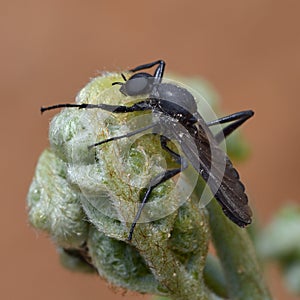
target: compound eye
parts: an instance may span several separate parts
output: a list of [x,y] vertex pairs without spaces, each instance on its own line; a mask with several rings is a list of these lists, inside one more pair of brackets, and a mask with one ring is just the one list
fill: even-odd
[[129,96],[136,96],[146,94],[150,92],[151,90],[153,78],[150,74],[146,73],[137,73],[128,79],[125,84],[121,87],[120,91],[125,94]]

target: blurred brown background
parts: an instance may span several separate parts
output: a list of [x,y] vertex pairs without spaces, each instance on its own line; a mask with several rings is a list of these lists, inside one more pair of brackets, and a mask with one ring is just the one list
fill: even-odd
[[[47,137],[49,114],[41,117],[39,111],[40,106],[73,100],[77,92],[89,79],[103,70],[119,70],[161,58],[167,60],[167,70],[186,75],[200,75],[211,82],[222,98],[222,109],[228,113],[250,108],[256,111],[255,117],[244,126],[243,131],[252,146],[252,154],[249,160],[238,167],[251,195],[251,201],[263,223],[267,223],[274,211],[287,202],[299,202],[298,185],[300,162],[299,127],[298,123],[300,104],[300,1],[279,1],[272,0],[186,1],[165,0],[137,1],[95,1],[21,0],[15,1],[0,1],[1,67],[0,78],[1,100],[1,186],[2,190],[1,211],[1,256],[0,299],[70,299],[74,300],[91,299],[125,299],[119,291],[115,291],[97,277],[72,273],[60,267],[54,247],[45,235],[37,233],[27,224],[25,199],[38,157],[48,144]],[[284,291],[277,271],[273,268],[269,280],[271,288],[277,299],[295,299]],[[129,293],[124,296],[136,299],[146,299],[150,297]]]

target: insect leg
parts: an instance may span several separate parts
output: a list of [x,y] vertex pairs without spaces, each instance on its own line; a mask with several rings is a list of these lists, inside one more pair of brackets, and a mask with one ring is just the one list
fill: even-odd
[[159,185],[175,176],[182,171],[188,167],[188,164],[186,160],[178,154],[169,148],[166,144],[168,140],[165,136],[161,136],[161,142],[162,148],[172,155],[172,156],[180,165],[180,167],[178,168],[166,170],[165,172],[159,174],[152,179],[149,184],[146,192],[139,207],[138,211],[132,224],[130,230],[128,238],[128,241],[131,241],[136,224],[139,219],[143,209],[149,198],[153,189]]
[[156,65],[158,65],[158,66],[155,71],[154,76],[157,82],[154,83],[160,83],[162,79],[164,72],[165,66],[165,62],[162,60],[159,60],[149,63],[138,66],[128,71],[133,72],[134,72],[146,69],[148,69]]
[[252,110],[246,110],[248,111],[243,111],[232,114],[218,119],[207,123],[208,126],[212,126],[217,124],[221,124],[236,121],[222,129],[222,131],[217,134],[216,134],[215,138],[219,144],[223,141],[224,137],[225,138],[229,135],[236,129],[240,126],[247,120],[255,114]]
[[141,203],[139,207],[138,211],[132,224],[130,230],[128,238],[129,242],[132,238],[133,233],[138,220],[139,220],[140,216],[145,205],[149,199],[150,196],[153,189],[164,182],[173,177],[182,171],[182,166],[181,168],[171,169],[164,172],[160,174],[153,178],[149,184],[149,185]]
[[123,106],[104,104],[91,104],[85,103],[79,104],[71,103],[59,104],[51,106],[45,107],[41,107],[40,111],[42,113],[45,111],[61,108],[70,107],[76,107],[79,109],[91,109],[98,108],[107,111],[115,113],[125,113],[139,111],[151,110],[150,106],[149,101],[145,100],[134,104],[135,105],[129,106]]
[[163,149],[169,153],[172,157],[178,164],[182,164],[182,157],[167,146],[167,142],[171,140],[166,137],[161,135],[160,138],[160,142]]
[[105,143],[112,141],[119,140],[117,139],[127,138],[137,134],[141,132],[146,131],[149,129],[154,127],[158,125],[156,124],[151,124],[147,126],[130,132],[126,134],[119,136],[112,137],[96,143],[89,146],[88,145],[88,149],[90,149],[96,146],[98,146]]

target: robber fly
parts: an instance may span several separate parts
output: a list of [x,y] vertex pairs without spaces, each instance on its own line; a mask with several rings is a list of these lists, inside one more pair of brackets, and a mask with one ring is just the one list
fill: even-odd
[[[130,106],[101,104],[60,104],[41,108],[41,112],[62,107],[76,107],[80,109],[100,109],[115,113],[127,113],[141,111],[152,111],[152,114],[158,116],[154,123],[121,136],[112,137],[89,146],[89,148],[97,146],[107,142],[129,137],[152,128],[159,132],[161,147],[179,164],[178,168],[168,169],[153,178],[149,183],[129,232],[128,240],[132,240],[133,232],[142,212],[154,188],[178,174],[188,167],[188,161],[207,183],[226,216],[239,226],[243,227],[251,223],[252,216],[244,186],[239,179],[239,175],[229,159],[219,145],[224,139],[254,114],[252,110],[241,111],[206,123],[197,110],[197,106],[193,95],[186,89],[175,84],[162,82],[166,63],[162,59],[153,62],[141,65],[128,71],[134,74],[128,79],[122,74],[123,82],[114,82],[113,85],[120,85],[120,92],[127,96],[138,96],[147,95],[145,99]],[[182,154],[178,154],[169,147],[167,143],[173,140],[181,146]],[[217,124],[227,124],[218,134],[214,135],[209,128]],[[212,151],[220,154],[221,159],[215,163],[212,169]],[[142,71],[157,66],[153,75]],[[185,130],[185,134],[178,129],[174,130],[176,124],[180,124]],[[219,166],[223,163],[224,167],[223,172]],[[189,137],[185,136],[188,131]],[[164,134],[168,130],[168,135]]]

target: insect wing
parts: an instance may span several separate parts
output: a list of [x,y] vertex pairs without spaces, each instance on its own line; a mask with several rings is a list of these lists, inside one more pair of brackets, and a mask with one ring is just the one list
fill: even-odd
[[192,165],[207,183],[215,197],[222,207],[225,214],[235,223],[241,227],[243,227],[251,223],[252,212],[248,204],[248,199],[245,193],[245,188],[239,179],[239,175],[237,171],[233,166],[231,161],[225,153],[219,146],[210,130],[200,115],[196,117],[199,121],[188,129],[191,136],[183,138],[177,131],[176,140],[180,143],[182,150]]

